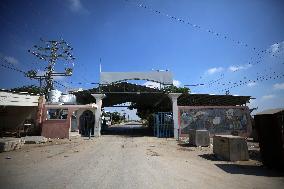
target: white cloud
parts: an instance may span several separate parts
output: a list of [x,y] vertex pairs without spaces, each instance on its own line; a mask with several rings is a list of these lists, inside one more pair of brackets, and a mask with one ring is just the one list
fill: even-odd
[[160,83],[155,82],[151,81],[148,81],[143,84],[144,85],[147,87],[152,88],[160,88]]
[[284,52],[284,41],[280,42],[273,44],[268,48],[268,52],[270,52],[272,57],[274,55],[275,55],[279,53]]
[[68,0],[69,4],[69,9],[73,12],[84,13],[88,13],[88,11],[83,5],[81,1],[82,0]]
[[234,72],[240,70],[244,70],[248,69],[253,65],[249,64],[247,64],[245,65],[235,66],[233,65],[228,68],[229,71]]
[[272,94],[268,95],[266,95],[262,96],[263,101],[264,100],[267,100],[275,98],[276,96]]
[[225,69],[222,67],[213,67],[215,68],[211,68],[206,71],[206,74],[212,75],[213,74],[218,73],[223,71]]
[[247,83],[247,86],[249,87],[253,87],[257,85],[257,83],[255,82],[251,82]]
[[177,80],[173,80],[173,85],[177,87],[180,87],[181,83],[181,82]]
[[254,108],[257,107],[257,103],[258,104],[256,99],[250,99],[249,103],[246,105],[250,108]]
[[284,83],[277,83],[273,85],[273,88],[277,90],[284,90]]
[[15,58],[10,56],[5,56],[4,58],[8,63],[13,64],[13,65],[18,64],[19,61]]

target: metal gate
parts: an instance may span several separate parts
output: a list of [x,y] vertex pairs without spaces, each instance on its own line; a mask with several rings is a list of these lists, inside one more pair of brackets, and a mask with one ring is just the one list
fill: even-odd
[[153,128],[154,132],[154,136],[158,137],[159,138],[169,138],[174,136],[173,119],[173,117],[172,112],[158,112],[154,114],[154,126]]

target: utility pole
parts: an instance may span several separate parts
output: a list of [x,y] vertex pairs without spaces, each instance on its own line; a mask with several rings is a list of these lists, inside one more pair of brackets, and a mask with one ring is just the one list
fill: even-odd
[[[71,52],[73,49],[67,42],[62,39],[60,40],[53,40],[45,41],[41,39],[42,44],[44,45],[34,45],[32,49],[28,51],[41,60],[45,60],[48,64],[44,71],[45,71],[45,75],[38,75],[37,71],[35,70],[31,70],[27,72],[26,76],[32,79],[38,79],[40,82],[40,87],[42,87],[42,80],[44,80],[45,81],[44,92],[46,96],[50,91],[54,89],[53,78],[59,76],[71,76],[72,74],[74,64],[73,62],[75,58],[74,57]],[[65,65],[65,71],[63,72],[56,72],[55,69],[56,62],[60,59],[67,61],[73,65]]]

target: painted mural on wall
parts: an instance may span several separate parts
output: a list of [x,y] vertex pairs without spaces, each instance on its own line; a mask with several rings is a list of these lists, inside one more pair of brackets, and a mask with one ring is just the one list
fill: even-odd
[[209,107],[204,108],[184,107],[180,106],[179,109],[179,122],[180,132],[181,136],[188,134],[189,129],[205,129],[209,131],[211,135],[218,134],[232,134],[232,132],[238,133],[239,135],[246,136],[248,135],[251,129],[251,122],[249,112],[247,107],[243,107],[219,108],[207,108]]

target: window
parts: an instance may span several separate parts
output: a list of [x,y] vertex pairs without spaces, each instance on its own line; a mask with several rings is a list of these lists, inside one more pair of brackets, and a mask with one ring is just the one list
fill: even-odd
[[48,109],[47,112],[47,118],[48,120],[52,120],[56,119],[63,120],[67,119],[68,113],[68,109]]

